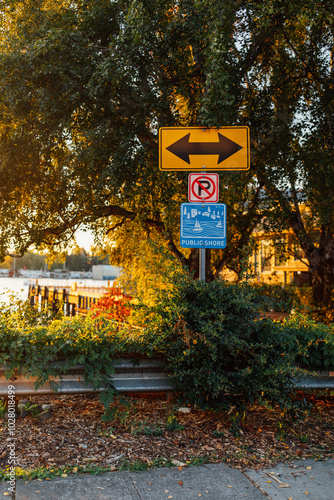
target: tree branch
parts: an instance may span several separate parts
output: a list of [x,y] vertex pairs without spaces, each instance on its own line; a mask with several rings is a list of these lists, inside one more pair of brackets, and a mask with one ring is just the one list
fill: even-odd
[[238,241],[234,246],[234,250],[223,257],[219,263],[213,276],[214,279],[217,279],[220,273],[227,264],[237,257],[239,252],[247,243],[252,233],[259,222],[264,215],[256,213],[256,210],[260,201],[260,193],[265,184],[260,183],[256,190],[251,204],[247,215],[244,220],[243,228],[241,232],[241,235]]
[[317,83],[323,84],[322,80],[318,76],[315,71],[305,59],[300,55],[298,51],[293,44],[291,40],[288,36],[282,25],[280,23],[279,27],[287,43],[295,55],[297,59],[301,62],[304,67],[304,68],[307,73],[312,75],[314,79]]

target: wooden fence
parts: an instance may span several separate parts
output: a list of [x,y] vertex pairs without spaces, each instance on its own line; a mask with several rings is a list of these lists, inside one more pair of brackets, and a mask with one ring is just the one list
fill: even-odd
[[[28,297],[31,305],[37,305],[41,310],[48,305],[54,310],[64,307],[64,312],[65,316],[86,315],[89,310],[92,306],[111,289],[107,286],[105,287],[101,286],[97,287],[78,286],[76,282],[69,285],[39,285],[37,279],[36,282],[29,285]],[[122,291],[118,296],[123,297]]]

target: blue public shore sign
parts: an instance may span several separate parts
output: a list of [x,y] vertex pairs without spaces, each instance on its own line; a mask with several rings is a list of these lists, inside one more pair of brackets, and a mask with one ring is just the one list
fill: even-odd
[[184,203],[181,206],[181,216],[180,245],[183,248],[226,248],[226,204]]

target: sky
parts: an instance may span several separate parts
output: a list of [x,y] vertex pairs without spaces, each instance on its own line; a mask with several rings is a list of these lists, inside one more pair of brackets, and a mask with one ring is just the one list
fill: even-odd
[[86,251],[90,251],[90,249],[93,244],[93,234],[89,231],[78,230],[75,235],[78,246],[85,249]]

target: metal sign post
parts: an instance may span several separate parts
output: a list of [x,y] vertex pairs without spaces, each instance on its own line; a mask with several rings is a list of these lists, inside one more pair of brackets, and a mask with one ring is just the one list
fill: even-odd
[[199,278],[200,280],[205,282],[206,268],[206,249],[204,248],[200,248],[199,251]]

